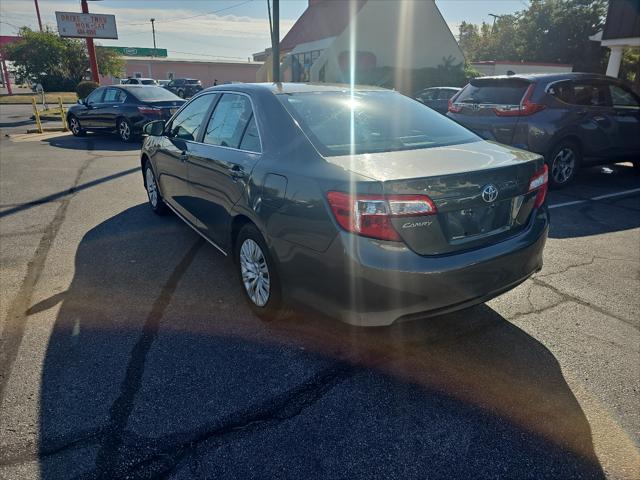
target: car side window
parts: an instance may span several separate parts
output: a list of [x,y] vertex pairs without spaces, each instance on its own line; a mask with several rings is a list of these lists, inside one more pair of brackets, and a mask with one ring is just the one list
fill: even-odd
[[108,88],[105,92],[103,103],[107,103],[111,104],[120,103],[124,102],[126,95],[122,90],[113,88]]
[[427,90],[423,92],[420,96],[420,98],[424,101],[429,101],[434,100],[437,98],[437,94],[438,90],[432,89],[434,90]]
[[89,104],[93,104],[100,103],[103,95],[106,89],[100,88],[95,90],[86,98],[86,103]]
[[610,84],[609,88],[613,105],[616,107],[639,107],[640,105],[639,101],[632,93],[621,87],[617,85]]
[[548,93],[559,99],[561,101],[569,104],[573,103],[573,83],[570,81],[561,81],[563,82],[558,82],[552,85],[548,88]]
[[246,129],[241,141],[239,149],[259,153],[261,153],[261,146],[259,134],[255,120],[255,116],[252,115],[251,119]]
[[250,99],[243,95],[225,93],[218,103],[208,123],[203,140],[203,142],[208,144],[233,148],[239,148],[241,141],[252,115],[252,109]]
[[203,95],[194,99],[181,110],[171,123],[169,132],[169,136],[186,140],[194,141],[198,137],[198,132],[205,115],[209,108],[215,95]]
[[573,86],[573,103],[577,105],[601,107],[609,105],[608,98],[607,86],[603,84],[583,82],[575,82]]

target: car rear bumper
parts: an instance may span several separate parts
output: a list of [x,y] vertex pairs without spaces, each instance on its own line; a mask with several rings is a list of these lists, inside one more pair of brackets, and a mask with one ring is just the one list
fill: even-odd
[[542,267],[542,254],[548,231],[548,214],[546,208],[538,211],[524,231],[504,241],[475,250],[434,257],[420,256],[402,244],[378,241],[341,232],[327,251],[313,260],[305,269],[299,261],[296,268],[299,272],[292,283],[290,275],[285,277],[285,290],[289,290],[296,299],[350,324],[362,326],[382,326],[391,324],[395,321],[440,314],[469,307],[486,301],[517,286]]

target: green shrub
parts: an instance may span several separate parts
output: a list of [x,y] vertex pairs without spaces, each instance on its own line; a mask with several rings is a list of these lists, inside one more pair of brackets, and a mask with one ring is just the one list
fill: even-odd
[[82,99],[86,98],[89,94],[99,87],[98,83],[91,81],[83,81],[78,84],[76,88],[76,92],[79,98]]

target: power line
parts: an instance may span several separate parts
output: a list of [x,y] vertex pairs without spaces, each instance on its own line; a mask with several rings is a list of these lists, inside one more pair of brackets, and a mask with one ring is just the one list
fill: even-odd
[[[239,3],[220,9],[208,12],[203,12],[199,14],[194,15],[175,19],[161,20],[157,20],[158,22],[167,23],[177,22],[191,19],[204,16],[212,15],[238,7],[254,1],[255,0],[246,0]],[[139,26],[143,25],[148,26],[147,22],[143,23],[121,23],[121,25],[134,26]]]

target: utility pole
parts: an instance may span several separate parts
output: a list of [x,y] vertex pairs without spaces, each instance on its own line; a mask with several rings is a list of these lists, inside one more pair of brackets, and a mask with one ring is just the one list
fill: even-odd
[[155,57],[156,49],[156,45],[155,28],[154,26],[155,18],[151,18],[150,20],[151,22],[153,38],[153,52],[152,56]]
[[39,26],[40,33],[41,32],[43,31],[43,28],[40,13],[38,2],[38,0],[34,0],[37,17]]
[[[93,82],[99,83],[99,73],[96,55],[94,43],[93,38],[86,37],[86,39],[88,54],[90,62],[91,72]],[[81,0],[82,13],[89,14],[87,0]]]
[[273,12],[272,35],[272,68],[273,66],[272,74],[274,83],[280,83],[280,65],[279,42],[279,0],[273,0]]
[[494,32],[496,19],[500,18],[501,16],[502,15],[491,14],[487,14],[492,17],[493,17],[493,20],[491,33],[493,33]]

